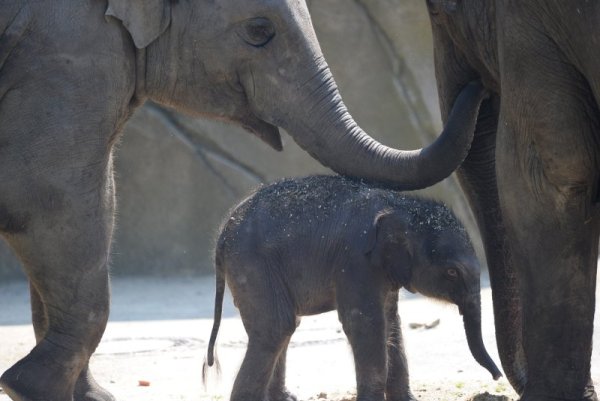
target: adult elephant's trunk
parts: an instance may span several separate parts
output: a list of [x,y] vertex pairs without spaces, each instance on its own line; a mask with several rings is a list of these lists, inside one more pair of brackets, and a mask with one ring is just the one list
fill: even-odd
[[469,348],[475,360],[482,366],[490,372],[495,380],[501,377],[501,373],[489,355],[483,343],[481,325],[481,314],[480,297],[479,294],[473,295],[466,305],[460,308],[463,315],[463,319],[465,331]]
[[341,174],[362,178],[383,183],[398,189],[409,190],[424,188],[439,182],[451,174],[461,163],[467,154],[473,137],[479,106],[486,93],[480,82],[473,82],[465,86],[457,98],[453,109],[444,130],[437,140],[426,148],[410,151],[397,150],[383,145],[366,134],[353,119],[342,101],[329,69],[325,67],[300,89],[302,97],[298,109],[288,113],[275,123],[287,130],[297,143],[323,164]]

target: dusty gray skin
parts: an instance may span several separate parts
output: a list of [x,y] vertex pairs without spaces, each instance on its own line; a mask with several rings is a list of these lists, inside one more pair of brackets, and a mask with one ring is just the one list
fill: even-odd
[[337,171],[409,188],[427,186],[449,175],[467,154],[483,89],[472,83],[458,99],[456,113],[437,142],[420,152],[403,152],[387,148],[368,137],[349,116],[318,45],[304,0],[178,0],[51,0],[12,0],[0,2],[0,232],[21,260],[31,284],[32,314],[37,343],[33,351],[0,377],[0,386],[15,401],[106,401],[114,398],[95,383],[86,365],[105,329],[109,311],[108,263],[114,222],[115,196],[112,155],[113,145],[129,116],[147,99],[193,114],[209,116],[242,125],[276,149],[282,148],[278,127],[285,128],[308,152]]
[[472,150],[457,174],[478,222],[485,246],[493,291],[496,335],[501,361],[509,381],[524,400],[597,400],[590,374],[600,221],[598,213],[600,170],[600,2],[584,0],[530,0],[524,1],[428,0],[434,39],[436,73],[443,117],[446,121],[455,97],[465,83],[480,78],[493,95],[482,104]]
[[336,310],[354,352],[358,401],[377,400],[415,400],[409,389],[408,372],[397,306],[399,288],[404,287],[412,291],[457,305],[463,317],[469,346],[475,359],[497,379],[501,374],[485,350],[481,336],[480,267],[467,233],[449,209],[434,201],[410,197],[399,192],[375,187],[337,176],[318,176],[287,180],[262,188],[239,205],[224,224],[217,243],[215,259],[217,288],[214,325],[209,345],[206,365],[213,366],[214,346],[220,322],[224,288],[228,284],[248,335],[248,349],[234,385],[230,401],[258,400],[285,401],[296,399],[285,389],[285,362],[287,345],[302,316]]

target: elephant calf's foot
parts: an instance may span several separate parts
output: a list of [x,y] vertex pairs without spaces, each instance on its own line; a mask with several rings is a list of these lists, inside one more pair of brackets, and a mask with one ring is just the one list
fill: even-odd
[[65,377],[65,371],[52,362],[47,360],[34,359],[30,354],[5,372],[0,378],[0,386],[9,397],[14,401],[73,401],[73,384],[69,384]]
[[407,394],[400,395],[394,394],[386,394],[386,401],[417,401],[417,398],[410,392]]
[[103,388],[97,383],[88,369],[83,370],[76,383],[74,393],[74,401],[115,401],[114,396],[109,392]]

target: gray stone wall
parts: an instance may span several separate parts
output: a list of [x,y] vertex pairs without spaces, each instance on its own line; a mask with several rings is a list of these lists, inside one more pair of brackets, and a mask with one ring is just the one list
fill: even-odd
[[[118,212],[112,260],[113,274],[187,274],[208,273],[212,271],[212,248],[216,232],[227,211],[256,185],[283,177],[329,172],[297,146],[290,137],[285,136],[285,150],[280,153],[273,151],[253,136],[237,127],[217,122],[187,117],[154,104],[147,104],[137,112],[127,126],[116,153]],[[348,107],[359,124],[374,137],[391,147],[418,148],[432,141],[441,130],[432,60],[431,35],[424,1],[378,0],[308,0],[317,35]],[[448,201],[466,218],[464,203],[452,180],[447,180],[426,192]],[[16,262],[7,249],[0,247],[0,278],[19,274]]]

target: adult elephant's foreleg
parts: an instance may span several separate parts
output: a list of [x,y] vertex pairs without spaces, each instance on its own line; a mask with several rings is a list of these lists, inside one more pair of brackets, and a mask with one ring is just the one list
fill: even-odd
[[[76,382],[73,396],[75,401],[114,401],[115,399],[109,392],[101,387],[95,380],[91,373],[88,363],[81,372]],[[32,321],[36,338],[36,342],[42,341],[48,329],[48,322],[46,309],[42,301],[40,294],[34,286],[30,284],[31,305],[32,313]]]
[[[510,7],[503,7],[503,29],[498,31],[500,50],[502,108],[499,125],[497,153],[498,181],[501,209],[506,225],[508,243],[519,275],[523,307],[524,349],[528,370],[528,379],[522,399],[594,399],[590,376],[599,228],[600,222],[597,203],[600,151],[597,140],[599,134],[600,116],[590,85],[581,72],[576,69],[576,60],[567,60],[572,54],[570,47],[564,52],[543,20],[523,3],[513,2]],[[528,15],[527,23],[523,23],[523,15]]]
[[112,394],[98,384],[92,375],[88,364],[83,369],[79,376],[75,385],[74,394],[74,401],[114,401],[115,399]]
[[[21,183],[15,175],[13,190],[5,203],[8,211],[15,218],[21,216],[19,228],[5,234],[8,240],[21,259],[31,283],[32,295],[32,311],[38,343],[31,352],[2,375],[0,383],[7,394],[17,401],[27,400],[72,401],[78,379],[88,377],[87,364],[101,337],[107,322],[109,306],[108,261],[110,238],[112,234],[114,198],[111,169],[105,162],[89,166],[74,174],[82,180],[61,181],[62,185],[51,186],[52,179],[65,172],[64,165],[54,172],[56,166],[48,167],[42,172],[48,179],[23,178]],[[84,397],[75,400],[104,400],[112,398]],[[73,159],[63,158],[66,163]]]
[[[73,396],[75,401],[114,401],[115,399],[109,392],[101,387],[96,381],[92,375],[88,363],[81,372],[76,382]],[[48,329],[48,322],[46,309],[39,293],[34,286],[30,283],[30,292],[32,315],[32,321],[36,338],[36,342],[42,341]]]
[[513,261],[520,274],[523,313],[524,347],[528,370],[528,379],[523,399],[552,396],[567,400],[583,399],[585,387],[589,382],[592,341],[598,234],[598,219],[590,210],[590,194],[583,190],[563,192],[549,186],[545,190],[535,189],[537,184],[528,171],[515,170],[506,171],[501,181],[502,209],[507,221],[507,234],[513,254]]
[[[503,80],[503,104],[497,153],[499,193],[502,213],[506,224],[508,243],[520,278],[523,314],[524,348],[528,371],[527,383],[523,396],[523,400],[551,398],[573,400],[594,397],[589,380],[595,298],[599,219],[596,204],[598,173],[598,151],[595,147],[593,127],[598,126],[593,113],[587,113],[589,96],[582,92],[586,87],[570,66],[561,64],[557,57],[555,65],[544,65],[545,69],[555,74],[539,74],[536,69],[530,74],[522,71]],[[517,61],[510,59],[507,63],[536,63],[533,50],[530,60],[523,53]],[[569,87],[569,79],[573,80],[573,87]]]

